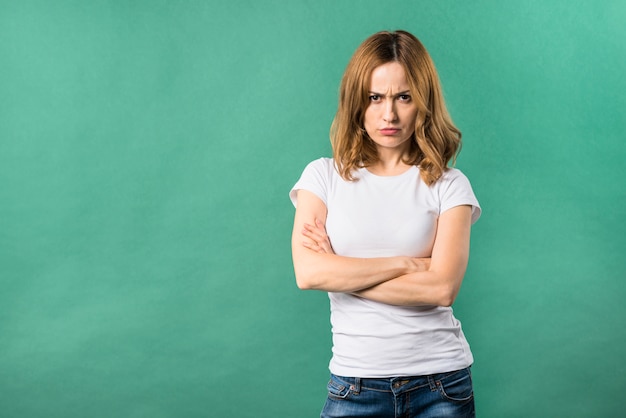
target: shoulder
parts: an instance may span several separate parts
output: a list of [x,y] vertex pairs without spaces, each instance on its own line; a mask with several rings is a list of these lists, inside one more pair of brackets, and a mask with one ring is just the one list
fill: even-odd
[[436,188],[441,204],[441,212],[458,205],[470,205],[473,207],[472,212],[472,222],[474,222],[480,217],[481,211],[480,205],[475,195],[470,182],[466,175],[461,170],[454,168],[448,168],[434,186]]
[[467,177],[461,170],[456,168],[450,167],[443,173],[441,178],[438,180],[445,183],[448,182],[454,182],[454,181],[459,179],[462,181],[470,181]]
[[435,188],[440,190],[455,189],[471,189],[471,185],[469,180],[467,176],[459,169],[450,167],[446,169],[438,181],[434,185]]
[[334,160],[330,158],[323,157],[312,161],[308,163],[303,172],[302,175],[304,178],[313,177],[327,181],[331,179],[338,174]]
[[295,206],[297,199],[297,191],[302,189],[307,190],[315,194],[326,204],[328,188],[337,172],[335,169],[334,160],[330,158],[319,158],[309,163],[304,169],[299,179],[290,191],[290,197]]
[[312,161],[306,166],[305,170],[316,170],[325,171],[334,170],[335,168],[334,160],[331,158],[323,157]]

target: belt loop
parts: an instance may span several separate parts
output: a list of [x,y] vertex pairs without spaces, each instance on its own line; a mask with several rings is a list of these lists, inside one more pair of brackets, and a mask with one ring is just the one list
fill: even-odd
[[351,388],[354,394],[358,395],[360,393],[361,385],[361,378],[357,377],[354,379],[354,383]]
[[432,392],[437,390],[437,383],[433,377],[433,375],[430,375],[427,377],[428,379],[429,386]]

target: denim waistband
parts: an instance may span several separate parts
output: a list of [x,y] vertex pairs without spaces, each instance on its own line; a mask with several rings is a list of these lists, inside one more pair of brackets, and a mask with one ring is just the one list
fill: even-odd
[[349,377],[332,375],[338,380],[344,383],[346,387],[350,387],[356,394],[362,389],[391,392],[407,391],[429,386],[431,390],[436,390],[437,386],[437,382],[444,380],[454,375],[459,372],[466,370],[471,373],[469,368],[454,371],[423,376],[402,376],[387,378],[369,378]]

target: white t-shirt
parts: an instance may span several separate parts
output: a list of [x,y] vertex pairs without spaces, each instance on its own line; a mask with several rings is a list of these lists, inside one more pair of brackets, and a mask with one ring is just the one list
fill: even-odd
[[[472,205],[472,224],[479,218],[481,210],[467,178],[457,169],[450,169],[430,188],[421,178],[419,168],[413,167],[398,176],[376,176],[363,167],[354,173],[357,181],[346,181],[339,175],[331,158],[321,158],[310,163],[290,193],[291,200],[296,205],[296,191],[302,189],[312,192],[324,202],[328,210],[326,229],[335,253],[342,256],[366,258],[397,256],[430,257],[434,242],[438,216],[450,208],[461,205]],[[333,354],[329,370],[336,375],[369,378],[425,375],[462,369],[472,364],[473,358],[460,324],[449,307],[402,307],[372,301],[349,294],[329,292],[333,340]]]

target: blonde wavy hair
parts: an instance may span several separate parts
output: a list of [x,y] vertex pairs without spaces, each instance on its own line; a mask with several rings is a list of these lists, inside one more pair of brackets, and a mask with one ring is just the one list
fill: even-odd
[[444,173],[451,159],[454,163],[461,146],[461,132],[453,123],[445,105],[441,85],[433,62],[426,49],[416,37],[405,31],[388,32],[384,31],[370,36],[358,47],[347,66],[340,85],[338,109],[332,124],[330,134],[334,160],[341,176],[346,180],[351,181],[355,180],[353,173],[356,169],[370,166],[379,160],[375,145],[364,129],[364,115],[369,103],[369,94],[371,75],[374,69],[389,62],[398,62],[404,68],[413,101],[417,104],[418,110],[413,137],[410,142],[410,148],[404,162],[411,165],[419,165],[422,179],[429,185],[435,183]]

